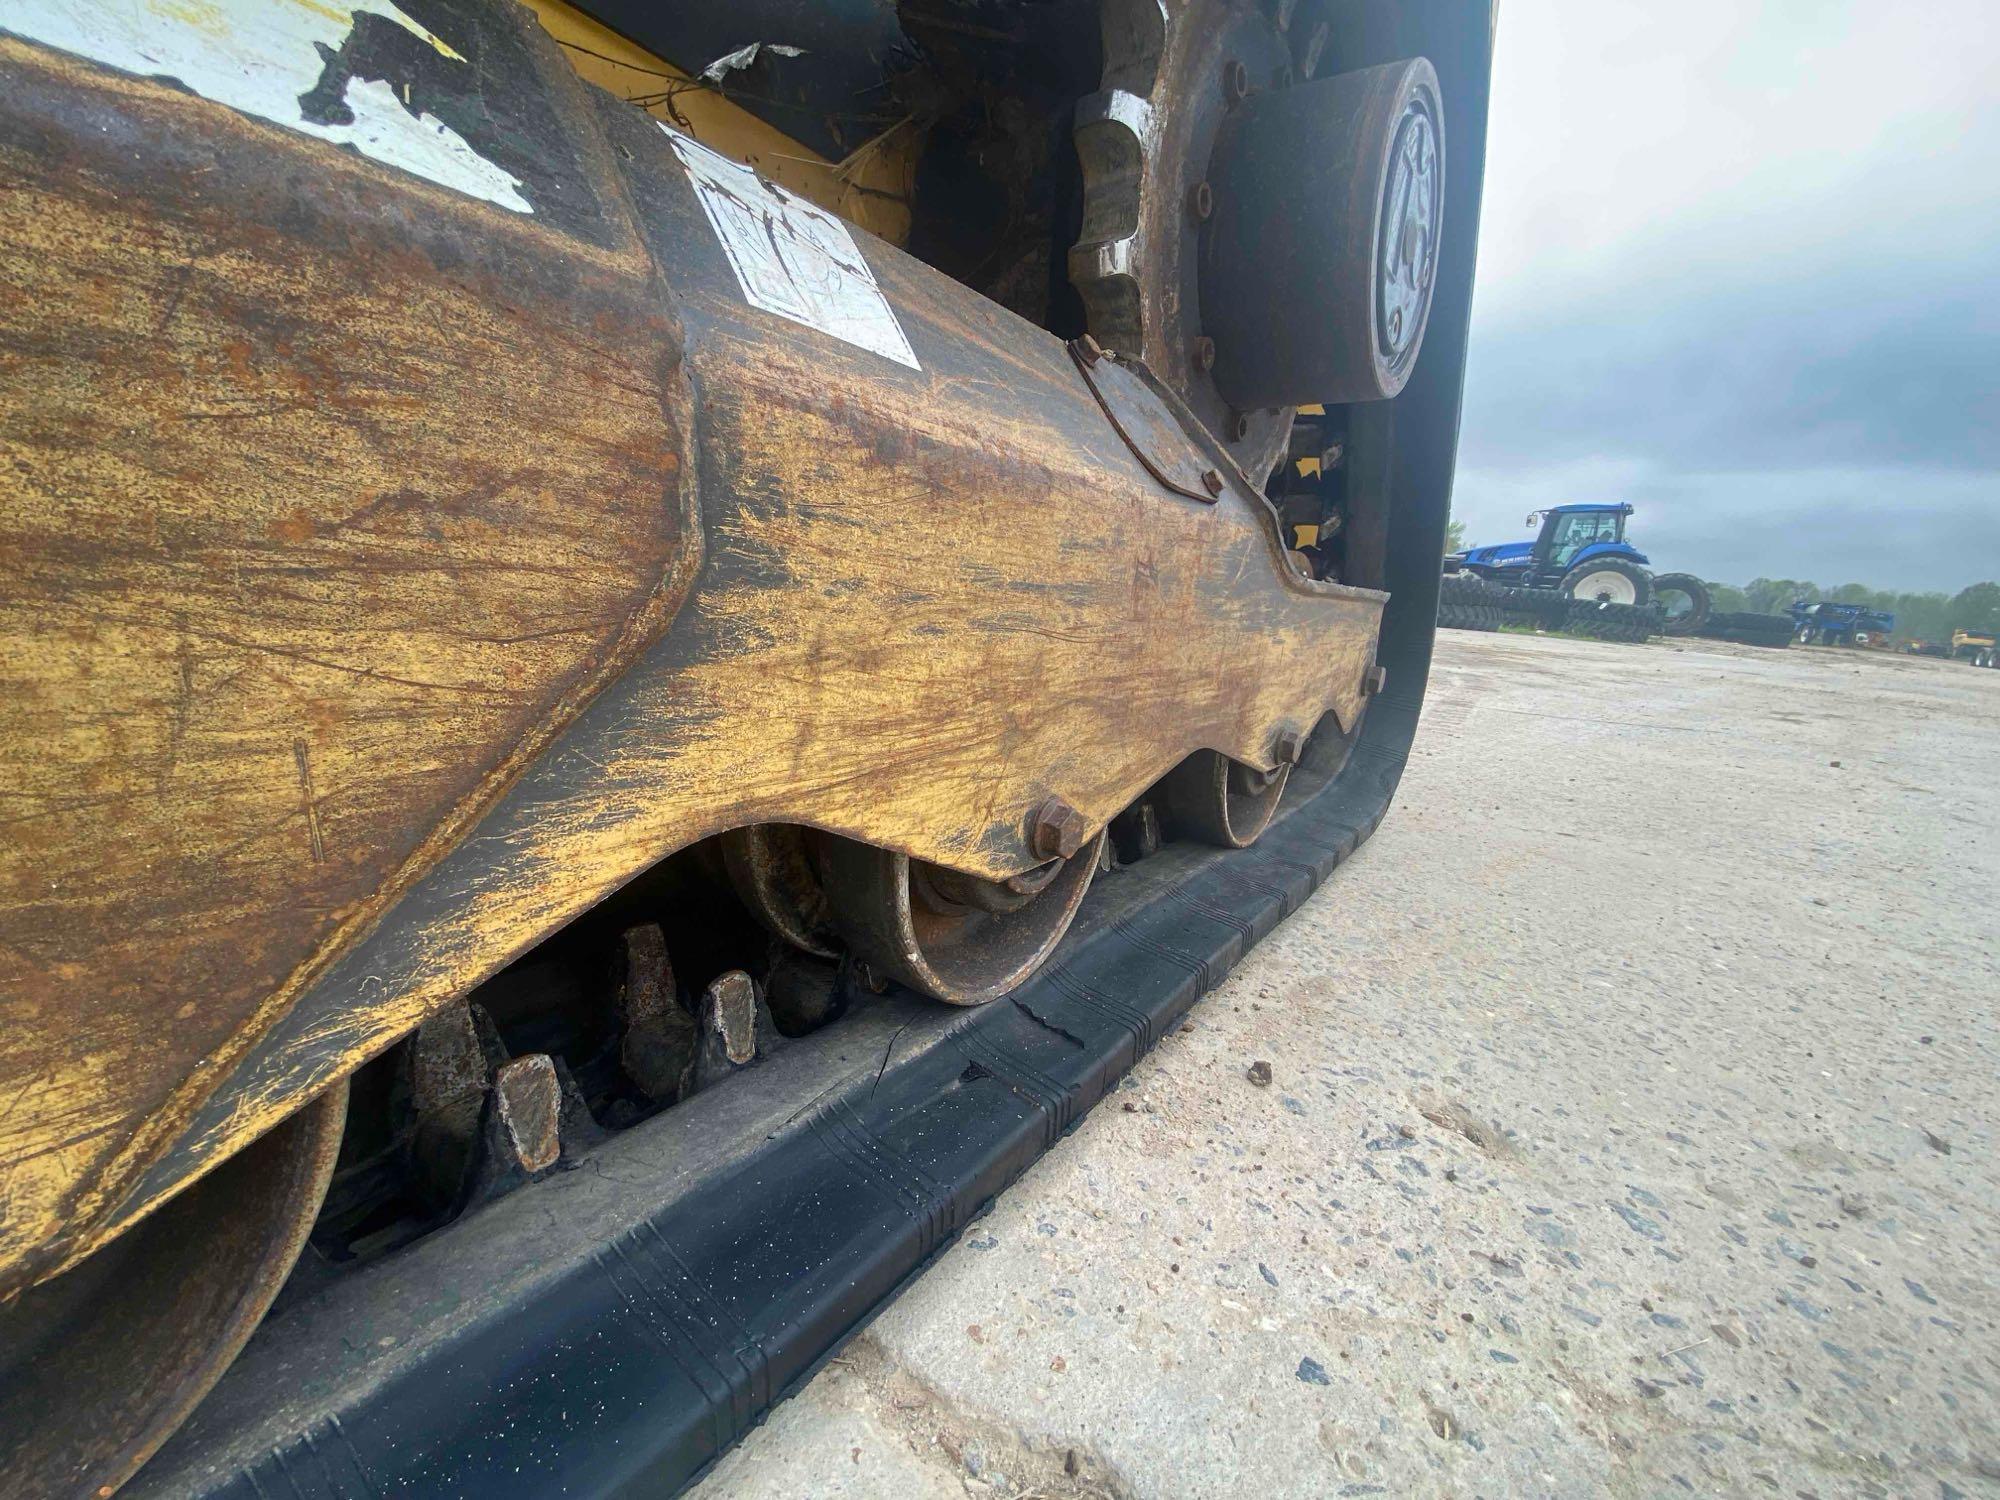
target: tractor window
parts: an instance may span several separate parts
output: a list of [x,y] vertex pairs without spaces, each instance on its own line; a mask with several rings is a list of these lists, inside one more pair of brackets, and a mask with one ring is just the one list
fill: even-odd
[[1600,542],[1614,542],[1620,540],[1623,516],[1615,513],[1572,512],[1564,514],[1558,518],[1552,541],[1551,562],[1556,568],[1566,568],[1581,548]]

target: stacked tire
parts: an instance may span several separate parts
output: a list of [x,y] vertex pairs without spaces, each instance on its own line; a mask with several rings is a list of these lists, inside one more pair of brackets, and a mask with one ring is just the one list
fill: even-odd
[[1498,604],[1507,623],[1552,630],[1561,626],[1569,601],[1555,591],[1488,585],[1488,592]]
[[1703,637],[1762,647],[1777,648],[1789,646],[1794,639],[1795,623],[1790,616],[1748,612],[1713,612],[1698,632]]
[[1498,631],[1506,616],[1497,596],[1503,591],[1491,589],[1474,574],[1446,574],[1441,581],[1438,615],[1438,627],[1492,632]]
[[1564,633],[1594,639],[1632,643],[1640,643],[1664,631],[1664,614],[1657,605],[1623,605],[1613,603],[1571,599],[1563,601],[1567,606],[1561,626]]

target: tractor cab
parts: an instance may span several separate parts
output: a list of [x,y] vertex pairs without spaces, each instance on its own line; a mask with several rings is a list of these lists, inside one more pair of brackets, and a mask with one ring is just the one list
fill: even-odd
[[1625,545],[1625,526],[1633,507],[1623,503],[1614,505],[1581,504],[1560,506],[1529,514],[1527,525],[1541,524],[1531,556],[1534,571],[1560,579],[1588,548],[1617,548],[1629,554],[1634,550]]

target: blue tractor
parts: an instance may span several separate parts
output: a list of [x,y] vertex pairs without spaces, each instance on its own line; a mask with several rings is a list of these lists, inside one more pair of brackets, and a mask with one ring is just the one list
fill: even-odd
[[1799,643],[1850,646],[1883,645],[1893,633],[1895,626],[1895,614],[1871,609],[1863,605],[1798,599],[1788,609],[1795,623],[1796,638]]
[[1625,539],[1625,525],[1633,510],[1630,504],[1565,504],[1529,514],[1526,524],[1541,527],[1534,540],[1469,547],[1444,559],[1446,571],[1470,573],[1499,586],[1553,591],[1581,601],[1634,606],[1661,604],[1669,634],[1690,634],[1706,622],[1711,598],[1701,580],[1687,573],[1652,574],[1646,556]]

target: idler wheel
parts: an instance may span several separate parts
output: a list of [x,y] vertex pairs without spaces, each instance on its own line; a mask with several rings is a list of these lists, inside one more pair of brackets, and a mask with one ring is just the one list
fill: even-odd
[[978,1005],[1020,986],[1041,966],[1068,928],[1098,866],[1103,833],[1074,846],[1075,852],[1003,881],[987,881],[829,834],[818,841],[820,878],[832,908],[834,924],[854,954],[882,977],[955,1005]]
[[1428,60],[1412,58],[1250,96],[1232,112],[1217,138],[1208,173],[1216,205],[1204,233],[1200,262],[1202,329],[1214,342],[1213,378],[1220,393],[1238,409],[1379,400],[1400,393],[1418,357],[1436,281],[1444,186],[1444,131],[1437,78]]
[[106,1497],[128,1480],[190,1414],[227,1368],[268,1310],[305,1243],[332,1174],[346,1116],[347,1089],[344,1081],[75,1266],[0,1306],[0,1495],[43,1497]]

